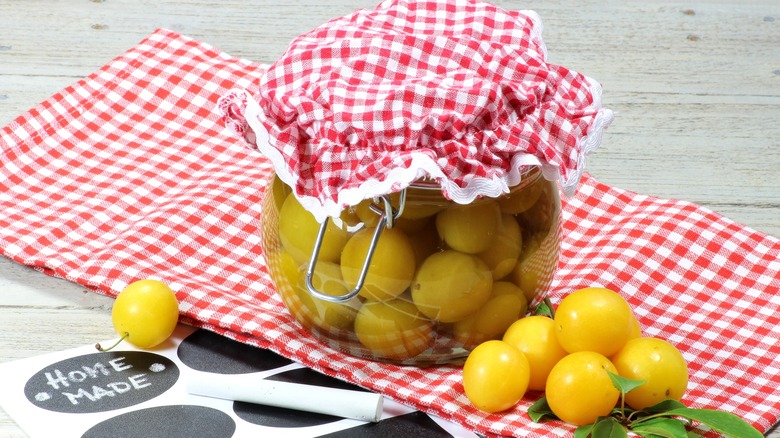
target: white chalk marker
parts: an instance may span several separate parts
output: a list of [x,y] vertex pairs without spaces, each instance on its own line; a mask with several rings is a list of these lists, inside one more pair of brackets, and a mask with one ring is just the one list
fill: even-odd
[[199,374],[188,378],[187,390],[190,394],[297,410],[373,422],[379,421],[383,408],[383,396],[375,393],[260,379],[249,379],[245,376],[239,376],[212,374]]

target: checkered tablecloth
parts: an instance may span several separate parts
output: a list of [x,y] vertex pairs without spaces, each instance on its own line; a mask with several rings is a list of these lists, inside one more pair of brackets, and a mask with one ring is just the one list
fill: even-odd
[[[296,324],[273,291],[260,246],[261,201],[272,169],[267,160],[239,142],[215,110],[216,101],[230,89],[252,87],[266,67],[229,56],[204,43],[160,29],[125,54],[23,114],[0,131],[0,251],[8,258],[112,296],[134,279],[150,277],[167,281],[176,291],[186,321],[277,352],[327,374],[359,384],[414,407],[469,426],[488,435],[569,436],[572,428],[559,422],[533,423],[524,414],[534,397],[526,397],[514,411],[488,415],[471,408],[463,393],[459,368],[443,367],[421,369],[366,362],[323,347]],[[777,421],[780,410],[780,372],[776,359],[780,350],[780,242],[691,203],[658,199],[610,187],[585,174],[575,197],[565,200],[561,268],[554,279],[552,301],[581,286],[602,285],[619,291],[631,302],[647,334],[666,338],[681,348],[690,366],[690,385],[684,400],[688,405],[732,411],[764,431]]]

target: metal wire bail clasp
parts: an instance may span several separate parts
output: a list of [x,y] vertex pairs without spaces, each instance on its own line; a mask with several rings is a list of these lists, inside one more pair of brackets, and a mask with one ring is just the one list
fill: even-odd
[[378,198],[382,200],[383,206],[379,206],[373,202],[369,208],[380,217],[373,234],[367,253],[354,289],[343,295],[329,295],[317,290],[312,281],[317,261],[324,237],[326,228],[329,222],[329,218],[324,219],[320,227],[314,245],[308,267],[306,272],[305,281],[308,292],[314,297],[325,301],[337,303],[343,303],[357,296],[364,284],[374,252],[381,234],[385,227],[390,228],[394,226],[396,220],[403,212],[406,200],[406,188],[400,192],[399,208],[394,208],[389,197],[385,195]]

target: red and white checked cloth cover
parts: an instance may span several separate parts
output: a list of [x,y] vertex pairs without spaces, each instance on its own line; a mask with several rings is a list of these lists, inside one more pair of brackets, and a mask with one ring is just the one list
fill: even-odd
[[[324,373],[362,385],[408,405],[466,425],[489,435],[568,436],[573,428],[560,422],[532,423],[524,413],[536,396],[528,395],[513,411],[487,415],[472,408],[464,395],[458,367],[420,368],[371,363],[322,347],[294,322],[275,293],[260,249],[260,202],[272,169],[269,161],[245,146],[221,120],[215,108],[217,100],[231,89],[255,84],[265,66],[229,56],[201,42],[160,29],[125,54],[23,114],[0,131],[0,249],[6,257],[113,297],[132,280],[149,277],[165,280],[176,290],[184,320],[247,343],[270,349]],[[600,285],[620,291],[633,305],[646,334],[668,339],[681,349],[690,365],[690,385],[683,401],[692,406],[729,410],[765,431],[778,420],[780,409],[780,372],[776,359],[780,351],[780,242],[691,203],[656,199],[607,186],[585,174],[574,198],[565,199],[561,267],[554,278],[552,301],[581,286]]]
[[233,91],[221,104],[230,124],[270,160],[281,180],[294,188],[299,201],[321,221],[327,216],[338,217],[344,206],[354,206],[364,199],[399,191],[422,176],[437,180],[445,196],[465,205],[479,196],[496,197],[518,183],[527,166],[540,167],[547,180],[559,180],[564,193],[572,194],[580,179],[587,153],[598,147],[602,132],[612,120],[612,111],[601,108],[601,87],[596,81],[561,66],[547,63],[540,19],[533,11],[507,11],[490,4],[466,0],[389,0],[370,10],[362,10],[329,22],[294,39],[286,53],[267,69],[256,92]]

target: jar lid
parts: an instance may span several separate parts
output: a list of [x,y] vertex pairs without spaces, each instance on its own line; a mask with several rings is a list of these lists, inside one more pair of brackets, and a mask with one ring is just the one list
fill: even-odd
[[439,183],[445,197],[464,205],[481,196],[497,197],[519,183],[525,170],[538,165],[547,179],[559,181],[564,194],[573,194],[583,170],[586,154],[597,147],[614,114],[601,106],[601,87],[596,81],[566,68],[546,62],[546,48],[541,38],[542,22],[534,11],[507,11],[490,4],[466,0],[413,1],[390,0],[371,10],[360,10],[327,23],[294,39],[286,53],[266,70],[255,96],[244,90],[233,90],[218,103],[226,122],[272,162],[278,177],[293,188],[301,203],[320,221],[368,198],[396,192],[423,178]]

